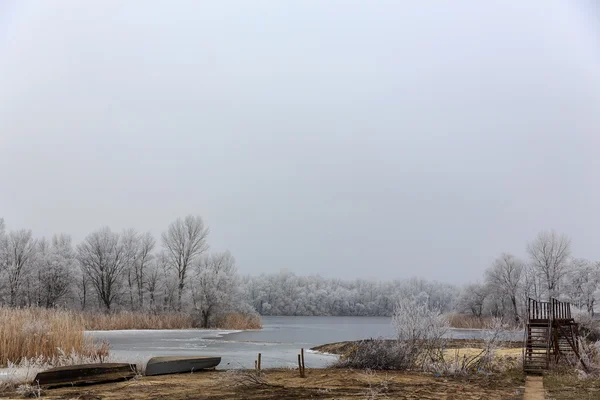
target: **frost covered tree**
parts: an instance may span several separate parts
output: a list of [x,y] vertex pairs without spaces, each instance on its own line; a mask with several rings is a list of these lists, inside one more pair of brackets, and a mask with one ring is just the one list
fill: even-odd
[[156,242],[153,236],[148,231],[146,233],[140,236],[136,261],[133,266],[138,299],[138,305],[142,310],[144,306],[144,296],[145,288],[149,286],[147,280],[153,278],[153,276],[147,277],[147,271],[149,266],[152,262],[154,256],[152,252],[155,246]]
[[162,234],[162,244],[169,259],[170,265],[176,272],[178,281],[177,304],[177,310],[181,312],[182,306],[182,298],[188,272],[189,268],[200,255],[207,250],[208,246],[206,241],[208,236],[209,230],[205,227],[201,217],[189,215],[183,219],[179,218],[170,224],[167,231]]
[[127,257],[127,280],[129,291],[129,305],[131,310],[143,309],[144,305],[145,285],[145,273],[147,268],[153,257],[152,251],[155,245],[155,240],[150,233],[140,234],[131,228],[122,233],[125,250]]
[[123,273],[127,266],[128,258],[127,249],[123,242],[121,235],[113,232],[107,227],[105,227],[88,235],[82,243],[77,246],[77,258],[83,272],[87,277],[107,312],[111,312],[111,307],[119,295],[120,284],[123,277]]
[[480,318],[482,317],[484,310],[484,304],[489,292],[489,288],[485,285],[477,283],[478,284],[467,284],[462,290],[458,302],[458,306],[461,311],[466,311],[471,312],[473,316]]
[[195,309],[200,311],[202,327],[209,328],[211,318],[218,313],[222,314],[231,310],[235,302],[238,280],[234,257],[228,252],[214,253],[201,258],[198,263],[196,273],[193,280],[193,301]]
[[52,236],[52,241],[48,242],[45,238],[40,239],[37,244],[37,252],[34,264],[34,270],[30,277],[30,288],[33,292],[28,294],[29,301],[29,305],[34,304],[48,308],[53,307],[71,291],[75,282],[73,278],[76,262],[70,236],[62,234]]
[[571,302],[580,308],[584,307],[591,318],[594,316],[594,307],[598,294],[600,283],[600,267],[597,263],[593,263],[587,260],[581,259],[577,259],[572,261],[572,267],[566,275],[564,281],[565,293]]
[[494,293],[497,293],[501,296],[509,300],[512,308],[512,312],[516,323],[519,323],[519,315],[517,303],[519,296],[519,289],[522,278],[524,267],[524,263],[513,255],[508,253],[502,253],[493,263],[491,267],[487,269],[485,274],[486,284],[492,288]]
[[5,236],[3,245],[4,249],[4,259],[3,266],[9,293],[9,305],[15,307],[18,303],[18,297],[23,281],[33,264],[36,252],[36,240],[33,238],[31,230],[21,230],[17,231],[12,231]]
[[548,298],[558,296],[559,285],[561,280],[568,271],[571,253],[571,240],[565,235],[558,235],[554,230],[540,232],[533,241],[528,244],[527,251],[530,257],[531,266],[544,280],[546,284]]

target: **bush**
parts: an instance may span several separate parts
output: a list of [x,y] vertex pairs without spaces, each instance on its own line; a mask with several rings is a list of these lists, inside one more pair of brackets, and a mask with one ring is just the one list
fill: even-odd
[[333,365],[333,367],[340,368],[366,369],[373,370],[404,370],[412,367],[412,358],[403,344],[397,341],[381,339],[370,339],[361,341],[342,356]]
[[410,300],[403,300],[397,305],[391,322],[397,334],[396,340],[373,339],[360,342],[338,360],[333,366],[352,368],[376,370],[401,370],[414,368],[421,369],[432,359],[442,359],[446,343],[444,336],[448,330],[448,321],[439,311],[429,309],[424,299],[417,298]]
[[441,314],[439,310],[429,308],[425,298],[414,298],[416,299],[399,302],[395,310],[392,319],[392,324],[396,332],[398,341],[408,359],[407,362],[418,368],[422,368],[424,363],[442,358],[447,342],[445,337],[449,328],[449,323],[447,317]]

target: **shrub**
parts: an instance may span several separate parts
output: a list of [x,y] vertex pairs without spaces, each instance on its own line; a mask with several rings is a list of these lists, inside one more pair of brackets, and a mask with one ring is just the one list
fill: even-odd
[[416,367],[421,368],[425,362],[442,358],[447,342],[445,336],[448,332],[449,326],[448,320],[446,316],[441,314],[439,310],[429,308],[425,299],[421,298],[416,298],[412,300],[400,302],[395,309],[392,319],[392,324],[396,332],[398,341],[406,355],[409,359],[407,363],[412,364]]
[[413,368],[421,369],[432,360],[442,359],[446,343],[445,335],[448,330],[448,320],[437,310],[429,309],[425,300],[421,298],[409,299],[398,302],[392,320],[392,324],[396,332],[396,340],[373,339],[360,342],[338,360],[333,366],[342,367],[376,370],[401,370]]
[[376,370],[404,370],[412,367],[412,354],[409,353],[403,343],[397,341],[381,339],[370,339],[361,341],[342,356],[333,364],[333,367],[340,368],[346,368]]

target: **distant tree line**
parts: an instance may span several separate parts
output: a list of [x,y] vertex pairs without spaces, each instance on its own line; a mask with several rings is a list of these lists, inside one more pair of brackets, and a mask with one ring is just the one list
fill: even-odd
[[126,310],[156,313],[171,312],[197,313],[202,326],[208,327],[215,318],[232,311],[265,315],[312,315],[391,316],[400,299],[419,297],[425,301],[430,309],[470,314],[476,317],[495,316],[518,322],[523,316],[527,297],[543,300],[552,297],[570,301],[593,317],[595,304],[600,295],[600,263],[572,257],[570,239],[553,231],[539,233],[526,247],[527,259],[521,259],[509,253],[502,253],[485,271],[480,282],[458,286],[415,278],[411,279],[377,282],[359,279],[355,280],[328,279],[318,276],[298,276],[290,272],[240,277],[233,256],[228,252],[209,252],[208,239],[209,231],[199,216],[189,216],[172,221],[158,241],[149,233],[141,233],[131,229],[115,233],[105,226],[89,234],[81,243],[74,245],[69,234],[56,234],[51,238],[35,238],[30,230],[6,230],[4,221],[0,218],[0,305],[15,307],[31,306],[72,308],[87,311],[105,311]]
[[446,312],[451,312],[458,288],[452,285],[418,279],[398,280],[386,282],[377,282],[359,279],[355,280],[327,279],[317,276],[297,276],[289,271],[276,274],[243,277],[243,283],[246,299],[261,315],[305,315],[314,316],[323,315],[352,316],[392,316],[399,299],[421,296],[425,297],[429,307]]

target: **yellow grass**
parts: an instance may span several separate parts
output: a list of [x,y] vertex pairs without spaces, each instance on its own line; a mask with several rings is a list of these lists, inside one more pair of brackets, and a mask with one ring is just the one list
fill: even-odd
[[86,330],[117,330],[140,329],[189,329],[194,328],[194,319],[189,315],[181,313],[165,313],[159,314],[126,312],[113,313],[115,314],[87,313],[82,315]]
[[[466,356],[467,357],[472,357],[481,354],[482,350],[481,348],[471,348],[467,348],[449,349],[445,350],[445,355],[448,357],[456,354],[460,357]],[[499,357],[514,357],[519,358],[522,354],[522,348],[501,348],[496,350],[495,351],[495,355]]]
[[[108,345],[96,345],[91,338],[84,335],[84,330],[164,329],[190,329],[196,327],[194,319],[191,315],[180,313],[172,313],[158,314],[123,312],[113,314],[91,313],[83,313],[72,311],[31,307],[19,309],[0,307],[0,366],[6,366],[8,362],[17,363],[24,359],[39,358],[48,362],[66,353],[90,357],[105,357],[108,353]],[[223,329],[258,329],[262,328],[260,316],[232,313],[222,317],[217,326]]]
[[242,330],[247,329],[261,329],[262,327],[260,316],[256,315],[252,315],[239,313],[230,313],[221,318],[218,322],[218,327],[224,329]]
[[[52,309],[35,308],[13,309],[5,307],[0,307],[0,365],[5,366],[9,361],[16,363],[25,358],[36,358],[41,357],[48,359],[59,356],[62,350],[67,353],[74,353],[91,356],[99,350],[93,344],[92,340],[84,336],[84,326],[82,318],[75,313],[68,311]],[[104,347],[103,352],[108,351]]]

